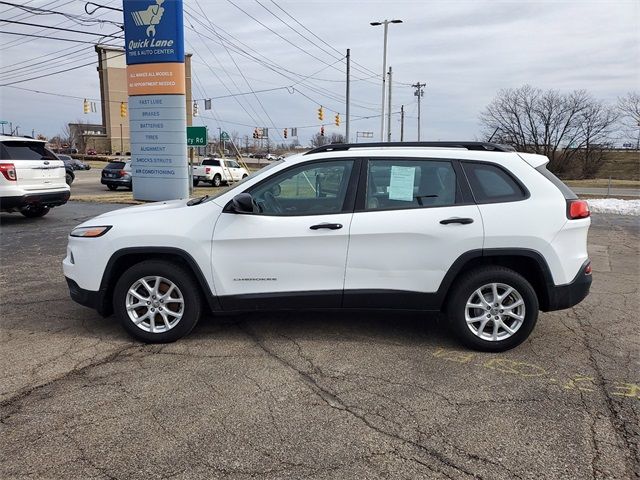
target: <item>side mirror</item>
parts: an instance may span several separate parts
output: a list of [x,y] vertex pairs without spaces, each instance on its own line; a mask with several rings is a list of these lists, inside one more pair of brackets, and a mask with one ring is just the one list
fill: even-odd
[[251,194],[245,192],[237,195],[232,199],[231,204],[231,211],[238,213],[253,213],[253,199]]

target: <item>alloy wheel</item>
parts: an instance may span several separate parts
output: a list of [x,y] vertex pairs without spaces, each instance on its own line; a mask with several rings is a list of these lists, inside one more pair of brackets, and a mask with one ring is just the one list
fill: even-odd
[[159,276],[146,276],[135,281],[127,291],[125,304],[127,313],[131,321],[141,330],[152,333],[164,333],[175,327],[183,317],[184,311],[184,297],[177,285],[167,278]]
[[492,283],[484,285],[473,292],[466,302],[465,313],[466,324],[472,333],[481,339],[494,342],[504,340],[514,335],[524,323],[525,317],[525,304],[522,296],[515,288],[503,283]]

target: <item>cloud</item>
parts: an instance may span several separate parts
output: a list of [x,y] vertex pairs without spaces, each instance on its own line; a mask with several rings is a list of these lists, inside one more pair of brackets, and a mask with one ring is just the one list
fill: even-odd
[[[416,139],[416,98],[410,85],[418,81],[428,83],[423,101],[422,139],[474,139],[479,134],[478,115],[499,89],[527,84],[562,90],[584,89],[609,102],[640,84],[640,48],[637,35],[640,13],[640,2],[467,1],[293,1],[275,0],[277,4],[337,50],[337,52],[311,35],[268,0],[259,1],[312,41],[305,40],[254,1],[232,1],[286,39],[280,38],[226,1],[201,0],[188,2],[186,25],[192,24],[196,31],[186,30],[189,51],[194,51],[193,67],[199,81],[194,87],[195,98],[213,97],[292,84],[301,78],[287,72],[309,75],[325,68],[308,80],[295,86],[295,93],[285,90],[257,94],[262,106],[253,95],[213,100],[214,115],[201,107],[202,116],[194,122],[207,124],[212,133],[221,128],[250,135],[253,126],[266,126],[281,132],[282,128],[297,127],[303,144],[318,130],[316,116],[318,104],[340,112],[344,121],[344,62],[328,67],[350,47],[353,61],[352,103],[352,136],[357,130],[379,132],[379,118],[356,120],[379,113],[382,46],[382,28],[369,26],[370,21],[400,17],[405,23],[389,27],[388,60],[394,71],[393,112],[406,105],[405,140]],[[35,131],[51,135],[59,131],[64,123],[80,118],[100,122],[100,114],[82,115],[82,100],[48,96],[0,87],[1,118],[22,126],[22,131]],[[22,83],[21,87],[91,98],[99,96],[99,84],[95,65],[66,73]],[[61,42],[39,39],[2,49],[0,83],[12,73],[7,66],[46,53],[56,56],[54,52],[71,45]],[[235,44],[273,69],[223,47],[213,33],[198,5],[202,8],[218,33],[224,35],[221,29],[236,37]],[[80,64],[91,50],[90,45],[82,57],[75,55],[49,62],[44,57],[41,68]],[[399,115],[395,114],[392,123],[393,138],[399,137]],[[326,115],[327,133],[339,130],[331,125],[333,112]],[[38,17],[37,22],[55,24],[59,18]],[[0,34],[1,42],[16,40]],[[72,13],[83,13],[75,3]],[[118,19],[116,12],[104,17]]]

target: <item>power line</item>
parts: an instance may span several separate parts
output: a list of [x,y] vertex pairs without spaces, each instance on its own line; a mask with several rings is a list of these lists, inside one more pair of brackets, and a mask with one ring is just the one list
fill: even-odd
[[31,16],[38,15],[59,15],[83,25],[99,23],[97,24],[103,24],[107,23],[117,25],[122,25],[117,22],[109,20],[104,20],[97,18],[90,18],[79,15],[36,7],[31,7],[24,5],[15,4],[3,1],[0,1],[0,4],[11,6],[32,14]]
[[[118,39],[122,39],[125,37],[108,34],[100,35],[100,33],[87,32],[78,30],[63,28],[54,26],[50,26],[26,22],[6,20],[0,19],[0,21],[11,24],[23,25],[28,26],[41,27],[44,29],[48,29],[60,31],[70,32],[80,34],[95,36],[99,36],[113,38]],[[5,33],[11,33],[9,32],[2,32]]]

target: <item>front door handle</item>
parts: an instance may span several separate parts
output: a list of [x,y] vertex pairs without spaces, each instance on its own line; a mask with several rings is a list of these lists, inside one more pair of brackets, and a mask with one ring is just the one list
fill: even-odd
[[446,225],[456,223],[462,224],[464,225],[473,223],[474,220],[470,218],[448,218],[450,219],[445,219],[440,221],[440,224]]
[[310,227],[311,230],[326,229],[335,230],[340,229],[344,226],[343,225],[338,223],[320,223],[322,224],[317,224]]

